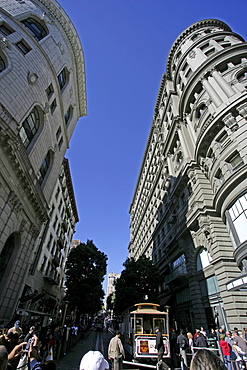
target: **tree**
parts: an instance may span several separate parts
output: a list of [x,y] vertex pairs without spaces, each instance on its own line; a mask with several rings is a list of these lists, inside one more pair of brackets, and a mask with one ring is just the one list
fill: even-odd
[[97,249],[92,240],[87,240],[87,243],[81,243],[70,251],[66,264],[66,298],[72,307],[77,307],[80,314],[84,314],[88,313],[93,315],[99,311],[102,307],[104,292],[102,286],[103,279],[106,272],[107,260],[107,256],[102,252]]
[[131,259],[127,259],[123,265],[126,269],[121,272],[121,275],[119,279],[117,279],[116,286],[116,294],[115,305],[114,310],[116,314],[121,314],[123,311],[137,303],[143,302],[145,301],[154,303],[158,303],[158,288],[161,282],[161,277],[158,270],[146,256],[142,256],[137,260]]
[[112,292],[107,298],[106,303],[107,310],[113,310],[114,306],[114,297]]

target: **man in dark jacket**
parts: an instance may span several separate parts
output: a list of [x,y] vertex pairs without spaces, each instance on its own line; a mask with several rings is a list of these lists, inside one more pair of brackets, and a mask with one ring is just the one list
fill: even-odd
[[181,369],[184,370],[186,365],[186,369],[187,367],[187,359],[186,350],[188,347],[188,340],[186,336],[184,335],[184,331],[182,330],[180,330],[180,334],[177,338],[177,343],[179,347],[180,351],[181,363]]
[[165,350],[163,341],[163,337],[159,327],[155,327],[154,332],[155,330],[156,336],[156,343],[155,347],[158,351],[158,368],[161,369],[168,369],[168,366],[162,361],[164,352]]
[[201,333],[198,334],[200,335],[196,338],[195,343],[195,347],[198,347],[203,348],[207,347],[207,343],[205,338],[203,334]]

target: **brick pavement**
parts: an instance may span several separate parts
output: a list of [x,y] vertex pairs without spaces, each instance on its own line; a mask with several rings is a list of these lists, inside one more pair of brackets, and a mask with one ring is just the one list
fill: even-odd
[[73,348],[68,354],[58,361],[57,366],[57,370],[78,370],[79,368],[80,362],[85,353],[86,353],[90,350],[94,350],[96,337],[96,333],[95,331],[91,331],[89,330],[88,332],[84,334],[84,336]]

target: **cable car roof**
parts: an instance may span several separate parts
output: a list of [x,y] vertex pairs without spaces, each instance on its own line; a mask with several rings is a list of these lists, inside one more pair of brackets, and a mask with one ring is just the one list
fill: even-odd
[[130,312],[130,314],[147,314],[162,315],[167,314],[167,312],[161,311],[160,311],[157,309],[161,306],[159,304],[149,303],[139,303],[134,305],[137,309],[133,311]]

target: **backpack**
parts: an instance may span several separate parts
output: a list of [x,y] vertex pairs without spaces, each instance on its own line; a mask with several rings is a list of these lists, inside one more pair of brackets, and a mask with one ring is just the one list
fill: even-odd
[[188,347],[188,346],[187,342],[185,338],[183,338],[181,342],[181,349],[184,350]]

